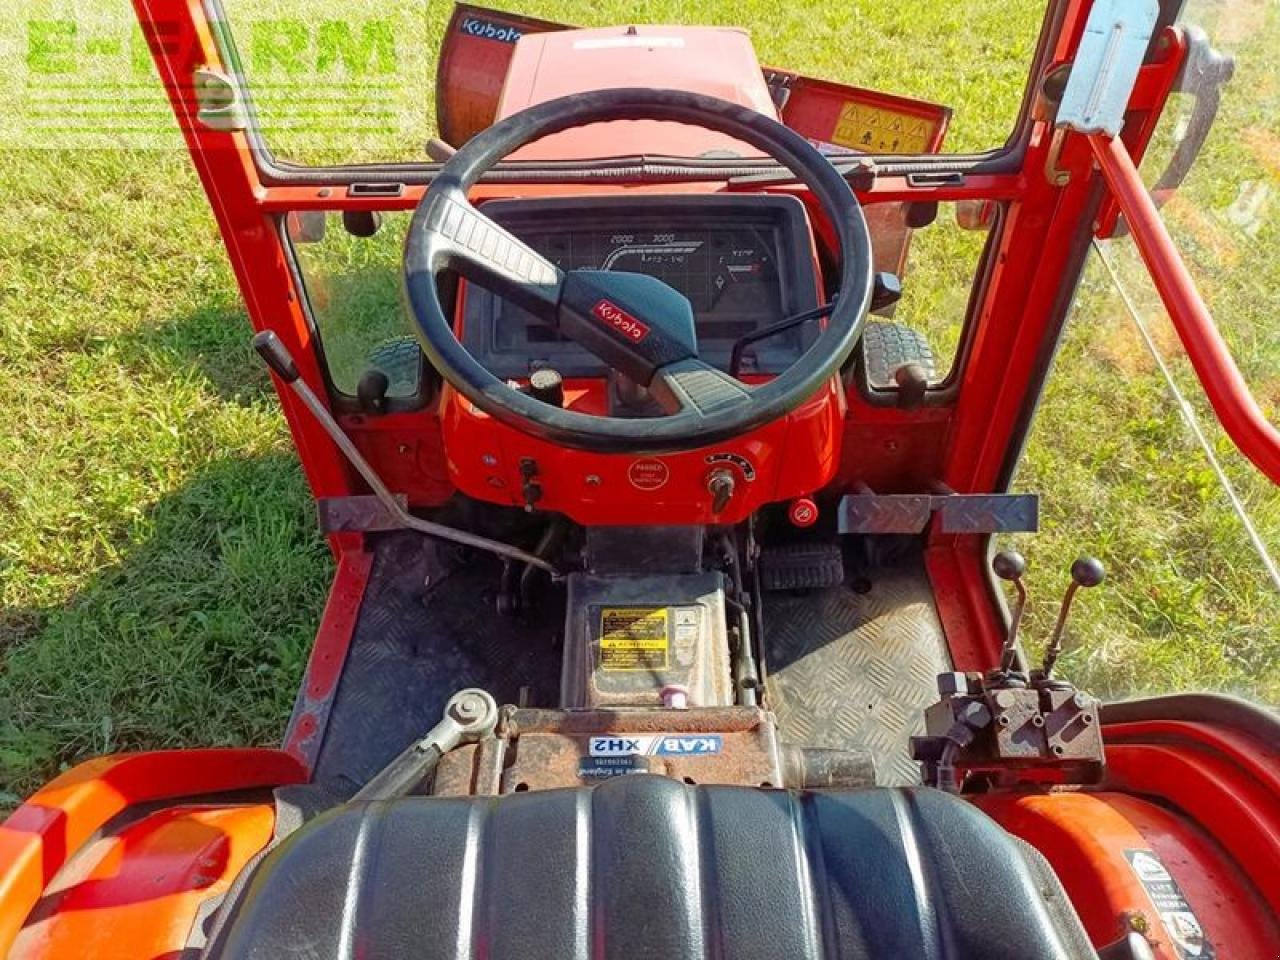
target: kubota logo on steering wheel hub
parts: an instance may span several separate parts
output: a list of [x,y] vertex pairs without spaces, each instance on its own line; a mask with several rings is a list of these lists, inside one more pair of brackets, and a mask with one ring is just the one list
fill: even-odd
[[645,339],[649,332],[649,327],[612,302],[606,299],[600,299],[591,310],[594,316],[608,326],[614,329],[633,342],[638,343]]

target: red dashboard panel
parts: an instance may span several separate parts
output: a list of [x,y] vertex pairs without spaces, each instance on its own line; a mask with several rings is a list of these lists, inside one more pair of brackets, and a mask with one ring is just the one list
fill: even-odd
[[[656,522],[675,524],[739,523],[765,504],[811,493],[829,484],[840,462],[845,397],[834,380],[793,413],[732,441],[697,450],[653,456],[628,454],[608,455],[568,449],[537,438],[493,420],[449,387],[445,388],[440,410],[446,463],[450,478],[458,490],[479,500],[524,507],[532,494],[539,509],[559,512],[584,525]],[[582,412],[603,413],[606,386],[603,380],[566,382],[566,406]],[[713,473],[727,470],[734,478],[734,493],[721,513],[712,513],[713,496],[708,487]]]

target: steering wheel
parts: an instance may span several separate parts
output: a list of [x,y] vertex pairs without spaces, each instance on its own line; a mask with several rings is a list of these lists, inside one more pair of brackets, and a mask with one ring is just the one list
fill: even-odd
[[[860,205],[846,181],[806,139],[776,121],[749,108],[701,94],[665,89],[605,89],[543,102],[504,119],[469,140],[434,177],[411,222],[404,257],[405,290],[425,353],[444,379],[483,412],[522,431],[568,447],[600,452],[660,453],[691,449],[720,442],[788,414],[812,396],[846,361],[861,334],[872,290],[871,242]],[[632,273],[560,269],[470,204],[466,191],[508,154],[546,135],[597,122],[641,119],[683,122],[723,133],[755,146],[785,166],[811,189],[837,233],[841,250],[840,295],[820,336],[789,369],[766,383],[750,387],[698,358],[692,307],[684,296],[653,277]],[[472,357],[455,336],[438,294],[437,279],[449,269],[523,308],[599,356],[607,364],[648,389],[666,411],[666,416],[630,419],[585,414],[543,403],[494,376]]]

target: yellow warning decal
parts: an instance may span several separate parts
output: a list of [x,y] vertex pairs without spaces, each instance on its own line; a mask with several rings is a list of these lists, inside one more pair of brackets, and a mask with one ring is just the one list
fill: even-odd
[[638,671],[663,670],[668,668],[670,647],[667,611],[666,607],[628,607],[624,608],[602,608],[601,613],[599,668],[604,671]]
[[927,151],[934,132],[934,124],[927,119],[883,107],[850,101],[842,106],[834,131],[830,138],[833,143],[866,152],[879,153],[921,153]]

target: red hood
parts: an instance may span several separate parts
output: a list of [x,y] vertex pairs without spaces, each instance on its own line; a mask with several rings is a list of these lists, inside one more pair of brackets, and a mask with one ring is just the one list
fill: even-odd
[[[659,26],[623,26],[527,34],[518,40],[497,111],[500,119],[534,104],[583,91],[622,87],[658,87],[703,93],[756,109],[776,119],[777,115],[747,31],[726,28]],[[656,121],[614,121],[552,135],[513,154],[514,159],[573,159],[637,154],[691,156],[728,151],[741,156],[761,156],[760,151],[724,135],[676,123]]]

